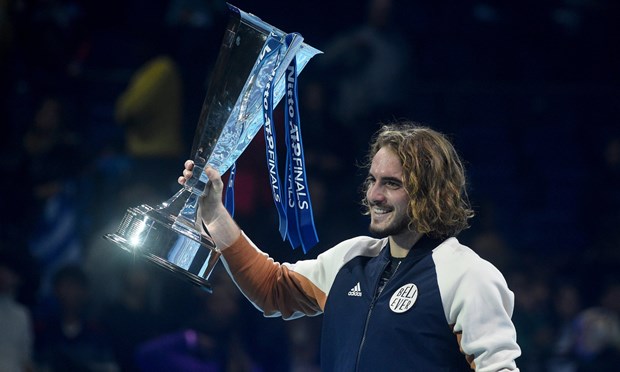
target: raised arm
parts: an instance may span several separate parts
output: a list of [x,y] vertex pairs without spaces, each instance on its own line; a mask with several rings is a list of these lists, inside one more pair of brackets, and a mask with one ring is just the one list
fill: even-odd
[[[237,285],[248,299],[267,316],[281,316],[286,319],[298,317],[304,315],[316,315],[322,312],[321,304],[323,304],[325,295],[306,277],[290,269],[288,265],[275,262],[267,254],[260,251],[242,232],[224,206],[222,200],[223,183],[219,174],[215,169],[207,166],[205,172],[209,179],[203,194],[200,199],[199,214],[201,221],[199,228],[204,232],[204,226],[221,251],[228,270]],[[179,177],[178,182],[184,184],[192,177],[194,166],[193,161],[187,160],[183,172],[183,176]]]

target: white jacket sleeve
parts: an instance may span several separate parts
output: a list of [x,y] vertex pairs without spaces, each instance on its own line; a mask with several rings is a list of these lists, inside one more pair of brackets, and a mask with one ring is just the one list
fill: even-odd
[[516,340],[516,331],[511,319],[514,306],[514,294],[510,291],[502,274],[490,263],[482,259],[467,247],[461,245],[454,239],[447,247],[433,256],[436,262],[438,281],[447,322],[452,326],[461,348],[471,366],[477,371],[519,371],[514,360],[522,354]]

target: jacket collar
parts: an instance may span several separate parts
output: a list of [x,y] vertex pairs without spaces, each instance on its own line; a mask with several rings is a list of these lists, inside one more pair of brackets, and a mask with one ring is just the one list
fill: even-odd
[[[433,238],[427,235],[423,235],[410,249],[408,255],[403,259],[406,261],[414,260],[423,256],[429,253],[438,246],[443,243],[446,239],[437,238]],[[382,256],[387,260],[391,259],[389,239],[386,238],[386,243],[382,252]]]

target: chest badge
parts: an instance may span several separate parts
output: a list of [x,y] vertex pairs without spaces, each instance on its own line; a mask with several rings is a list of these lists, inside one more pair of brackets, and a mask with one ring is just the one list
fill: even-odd
[[410,309],[416,301],[418,296],[418,289],[416,285],[412,283],[404,285],[395,291],[390,300],[389,306],[392,311],[396,313],[403,313]]

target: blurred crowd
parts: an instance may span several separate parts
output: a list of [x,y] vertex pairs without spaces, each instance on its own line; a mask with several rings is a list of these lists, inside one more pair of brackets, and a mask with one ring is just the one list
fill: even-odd
[[[300,32],[307,42],[325,53],[312,59],[300,77],[300,108],[309,183],[320,242],[307,256],[280,240],[264,162],[264,141],[260,132],[237,163],[236,218],[245,232],[279,262],[313,257],[343,239],[367,233],[359,202],[366,145],[379,123],[407,117],[450,135],[466,162],[471,198],[477,217],[459,239],[501,269],[516,297],[514,319],[523,356],[517,361],[522,371],[612,371],[620,362],[620,74],[620,46],[611,36],[620,33],[620,4],[610,0],[570,0],[505,2],[490,0],[449,0],[438,2],[383,0],[330,2],[322,1],[288,3],[237,1],[235,5],[288,32]],[[213,295],[112,245],[101,236],[115,231],[127,207],[160,204],[181,187],[175,182],[190,151],[196,124],[227,20],[227,5],[221,0],[142,0],[94,2],[82,0],[0,0],[1,231],[0,236],[0,371],[317,371],[321,317],[287,321],[265,318],[245,300],[219,264],[211,277]],[[276,129],[282,132],[282,116],[276,108]]]

